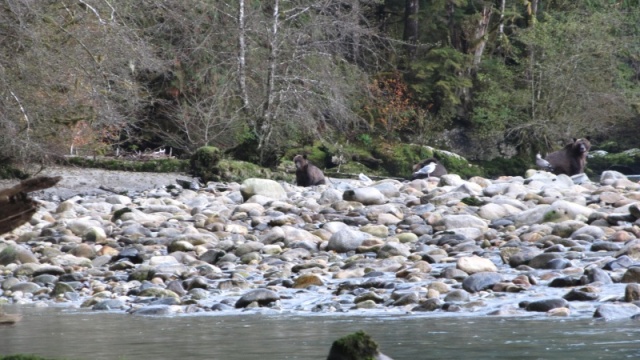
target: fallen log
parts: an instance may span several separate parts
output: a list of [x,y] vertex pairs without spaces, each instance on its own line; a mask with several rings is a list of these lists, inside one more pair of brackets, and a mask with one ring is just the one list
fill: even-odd
[[38,203],[28,197],[28,193],[52,187],[60,181],[63,177],[57,176],[55,177],[39,177],[25,180],[14,186],[8,189],[0,190],[0,235],[9,232],[30,220],[37,210]]

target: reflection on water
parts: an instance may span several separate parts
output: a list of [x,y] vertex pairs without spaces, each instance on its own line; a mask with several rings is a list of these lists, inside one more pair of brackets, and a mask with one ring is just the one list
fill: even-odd
[[171,317],[143,317],[111,313],[103,313],[51,308],[5,308],[8,313],[23,313],[23,321],[16,325],[0,327],[0,354],[27,353],[67,359],[258,359],[325,359],[332,342],[340,337],[358,330],[365,330],[379,343],[383,352],[397,360],[409,359],[616,359],[640,357],[640,328],[633,320],[606,322],[587,319],[576,320],[540,317],[532,318],[400,316],[388,317],[364,317],[339,315],[305,316],[256,314],[237,316],[209,315],[205,314]]

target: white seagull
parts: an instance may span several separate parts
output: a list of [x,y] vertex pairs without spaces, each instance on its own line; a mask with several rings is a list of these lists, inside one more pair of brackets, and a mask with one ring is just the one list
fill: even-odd
[[429,179],[430,174],[434,171],[436,167],[436,163],[434,162],[430,162],[430,163],[426,165],[414,173],[413,174],[414,177],[420,175],[424,175],[425,173]]
[[360,173],[359,176],[359,180],[363,182],[366,185],[368,185],[372,183],[373,181],[367,176],[362,173]]
[[553,171],[553,167],[547,160],[543,159],[539,153],[536,156],[536,165],[540,168],[549,171]]

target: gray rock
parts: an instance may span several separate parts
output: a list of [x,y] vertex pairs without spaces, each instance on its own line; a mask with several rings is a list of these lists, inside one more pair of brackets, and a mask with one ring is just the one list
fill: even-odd
[[502,281],[502,277],[500,274],[492,272],[480,272],[469,276],[463,280],[462,285],[463,289],[471,293],[475,293],[492,287],[498,282]]
[[548,269],[548,264],[551,260],[558,259],[562,258],[562,255],[558,253],[542,253],[532,258],[528,263],[529,266],[536,269]]
[[15,292],[20,291],[24,293],[33,293],[41,289],[41,288],[42,287],[35,283],[31,282],[19,282],[9,288],[12,292]]
[[386,258],[396,256],[402,256],[407,257],[411,254],[410,250],[408,246],[402,243],[396,242],[387,242],[378,252],[379,258]]
[[627,270],[624,274],[621,280],[622,283],[640,283],[640,266],[635,266],[627,269]]
[[548,299],[540,300],[528,303],[525,308],[526,311],[541,312],[546,312],[555,308],[568,307],[568,303],[565,299],[559,298]]
[[475,255],[473,256],[467,256],[461,257],[457,260],[456,264],[457,268],[471,275],[472,274],[482,272],[497,272],[497,267],[490,259],[479,257]]
[[444,301],[448,303],[457,303],[468,302],[470,298],[470,296],[468,292],[464,290],[458,289],[450,291],[446,296],[445,295]]
[[92,307],[92,310],[101,311],[117,310],[121,310],[126,308],[126,305],[124,301],[117,299],[108,299],[101,301],[96,304]]
[[632,283],[634,284],[628,284],[625,288],[625,295],[624,300],[627,302],[635,302],[640,300],[640,285],[636,283]]
[[363,187],[344,191],[343,196],[343,200],[350,201],[355,201],[363,204],[364,205],[370,205],[383,204],[388,201],[382,192],[376,188],[370,187]]
[[235,308],[245,308],[254,302],[261,306],[266,306],[276,301],[280,300],[280,296],[275,292],[271,290],[265,289],[255,289],[257,290],[252,290],[246,293],[239,298],[235,304]]
[[606,320],[629,319],[640,312],[640,308],[634,304],[626,303],[605,303],[598,306],[594,313],[593,318],[600,318]]
[[260,195],[274,199],[283,200],[287,198],[286,193],[281,185],[275,181],[267,179],[249,178],[244,181],[241,186],[240,191],[245,201],[252,197],[256,195]]
[[21,246],[9,246],[0,251],[0,265],[6,265],[14,263],[38,263],[38,260],[34,254],[28,249]]
[[170,305],[150,305],[135,309],[130,312],[134,315],[151,316],[166,316],[174,314],[177,312],[177,307]]
[[331,237],[327,246],[327,250],[332,250],[337,252],[342,253],[355,250],[362,245],[363,241],[371,237],[369,234],[356,230],[347,228],[334,233]]

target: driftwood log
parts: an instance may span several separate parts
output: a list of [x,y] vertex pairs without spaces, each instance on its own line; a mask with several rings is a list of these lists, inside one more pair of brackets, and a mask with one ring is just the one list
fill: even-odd
[[28,197],[28,193],[52,187],[60,181],[62,177],[59,176],[55,177],[39,177],[25,180],[18,184],[8,189],[0,190],[0,235],[9,232],[30,220],[37,209],[37,203]]

